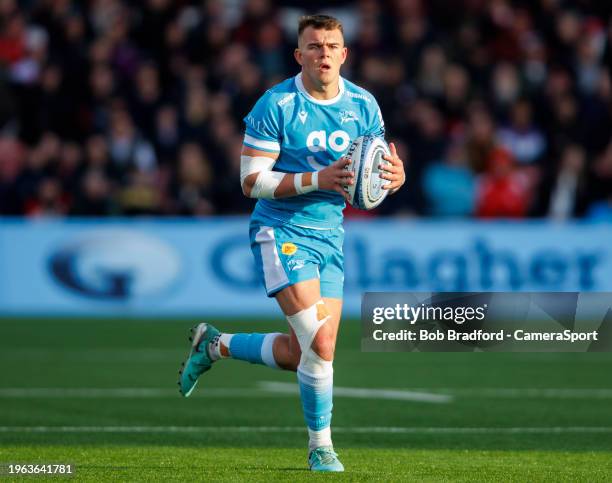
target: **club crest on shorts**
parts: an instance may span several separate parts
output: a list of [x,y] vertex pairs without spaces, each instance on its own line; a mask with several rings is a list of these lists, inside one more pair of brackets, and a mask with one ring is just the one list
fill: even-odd
[[286,242],[282,244],[281,249],[281,253],[284,255],[290,255],[288,256],[295,254],[297,250],[297,246],[294,244],[290,242]]

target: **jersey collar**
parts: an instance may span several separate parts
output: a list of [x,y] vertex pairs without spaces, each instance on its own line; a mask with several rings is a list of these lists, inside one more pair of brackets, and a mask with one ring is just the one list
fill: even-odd
[[299,92],[300,92],[310,101],[317,104],[322,105],[330,105],[335,103],[340,100],[340,99],[344,93],[345,87],[343,78],[339,76],[339,93],[334,97],[330,99],[324,100],[320,100],[315,98],[308,93],[303,84],[302,78],[302,74],[300,71],[295,77],[295,84]]

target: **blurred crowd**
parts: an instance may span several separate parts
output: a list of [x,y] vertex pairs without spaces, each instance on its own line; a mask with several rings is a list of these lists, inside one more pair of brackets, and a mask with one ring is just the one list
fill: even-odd
[[441,217],[588,219],[612,220],[612,3],[598,0],[363,0],[348,2],[314,2],[254,0],[209,1],[131,0],[0,0],[0,215],[55,216],[154,215],[206,215],[248,213],[254,201],[243,197],[238,180],[244,116],[265,89],[298,72],[293,56],[299,15],[323,11],[336,16],[343,22],[350,54],[342,75],[373,92],[382,109],[389,139],[397,144],[409,174],[406,187],[384,203],[377,214]]

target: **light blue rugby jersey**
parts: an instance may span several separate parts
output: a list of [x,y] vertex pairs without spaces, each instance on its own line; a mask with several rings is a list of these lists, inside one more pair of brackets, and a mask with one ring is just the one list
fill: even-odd
[[[302,84],[301,74],[286,80],[270,89],[259,99],[252,110],[244,119],[246,126],[244,145],[263,151],[280,154],[272,170],[287,173],[311,172],[319,170],[329,165],[346,153],[352,140],[362,135],[372,134],[384,137],[384,124],[378,104],[369,92],[342,78],[338,96],[328,100],[318,100],[309,95]],[[344,198],[337,192],[319,190],[310,193],[281,199],[261,199],[257,202],[253,215],[255,219],[270,223],[281,222],[307,227],[323,229],[335,228],[342,223],[342,211],[345,205]]]

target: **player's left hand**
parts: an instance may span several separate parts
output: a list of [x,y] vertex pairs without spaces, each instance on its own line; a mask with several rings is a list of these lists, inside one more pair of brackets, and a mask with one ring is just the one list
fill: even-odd
[[382,164],[378,166],[381,171],[380,177],[383,179],[391,181],[382,187],[382,189],[390,190],[390,194],[396,193],[405,182],[406,177],[405,176],[404,164],[398,155],[394,143],[390,143],[389,146],[391,154],[382,157],[391,164]]

